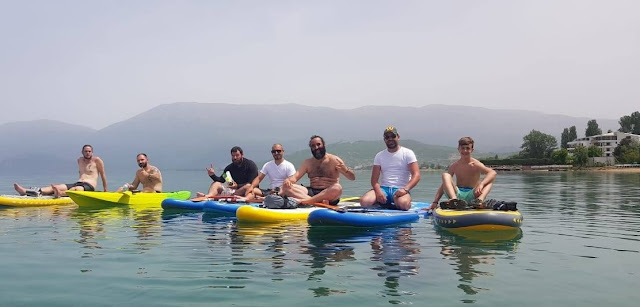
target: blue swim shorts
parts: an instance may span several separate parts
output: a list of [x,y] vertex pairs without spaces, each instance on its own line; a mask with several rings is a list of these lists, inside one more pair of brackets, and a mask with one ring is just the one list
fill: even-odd
[[474,188],[466,187],[457,187],[456,185],[456,191],[457,199],[464,200],[469,203],[473,201],[476,198],[473,192]]
[[401,189],[402,188],[383,186],[381,186],[381,189],[385,194],[387,200],[386,204],[382,204],[385,206],[394,209],[396,209],[394,202],[394,195],[397,190]]

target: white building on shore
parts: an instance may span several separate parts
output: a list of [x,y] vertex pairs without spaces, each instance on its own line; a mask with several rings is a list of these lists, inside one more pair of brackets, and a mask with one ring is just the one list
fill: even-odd
[[569,153],[572,153],[575,147],[581,145],[587,147],[594,145],[602,149],[603,153],[601,157],[594,158],[594,163],[602,163],[607,165],[611,165],[615,164],[615,159],[613,154],[615,149],[622,140],[626,138],[630,138],[636,142],[640,142],[640,135],[616,131],[608,133],[581,138],[575,140],[567,143]]

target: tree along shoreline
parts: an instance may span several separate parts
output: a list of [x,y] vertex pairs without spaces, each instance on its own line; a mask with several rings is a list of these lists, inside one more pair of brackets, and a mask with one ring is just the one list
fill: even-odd
[[640,165],[636,164],[632,165],[597,166],[582,166],[582,167],[571,165],[555,165],[552,164],[548,165],[538,165],[534,166],[520,165],[486,165],[498,172],[532,172],[565,171],[588,172],[608,172],[631,173],[640,173]]

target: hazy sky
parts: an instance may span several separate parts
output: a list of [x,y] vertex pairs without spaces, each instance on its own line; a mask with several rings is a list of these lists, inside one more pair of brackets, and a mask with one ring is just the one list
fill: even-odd
[[[533,110],[548,113],[614,119],[640,109],[640,1],[564,1],[558,0],[540,1],[373,1],[369,0],[301,1],[60,1],[0,0],[0,123],[48,118],[98,128],[129,118],[160,104],[185,101],[248,104],[294,103],[345,108],[373,105],[422,106],[432,104],[466,105],[492,108]],[[221,118],[222,114],[211,114],[212,119]]]

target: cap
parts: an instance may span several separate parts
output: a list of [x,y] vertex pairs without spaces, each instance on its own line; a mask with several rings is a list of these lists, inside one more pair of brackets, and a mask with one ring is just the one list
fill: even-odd
[[396,134],[398,134],[397,129],[393,126],[389,126],[384,130],[383,135],[390,132],[391,133],[398,135]]

